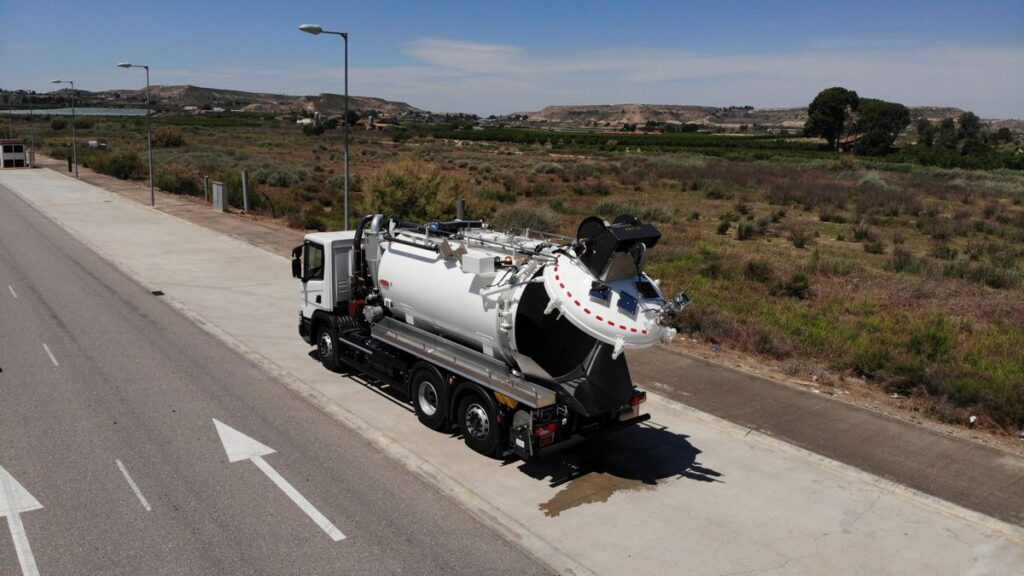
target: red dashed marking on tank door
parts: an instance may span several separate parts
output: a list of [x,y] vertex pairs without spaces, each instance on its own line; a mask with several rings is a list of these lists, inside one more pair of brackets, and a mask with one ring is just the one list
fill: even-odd
[[648,332],[647,330],[642,330],[642,332],[641,333],[645,335],[649,333]]
[[555,277],[556,281],[560,281],[560,276],[556,274]]
[[619,325],[619,328],[622,330],[626,330],[626,326],[624,325]]
[[581,306],[581,304],[579,300],[574,300],[574,304],[577,306]]
[[632,333],[636,333],[639,331],[635,328],[631,328],[630,330]]
[[572,293],[569,291],[566,292],[566,293],[568,297],[572,298]]
[[564,289],[565,287],[564,283],[561,283],[559,284],[560,288]]
[[614,327],[615,325],[616,324],[612,321],[611,320],[607,321],[608,324],[609,325]]
[[584,308],[584,312],[589,315],[591,313],[590,309],[586,308]]
[[604,321],[603,317],[599,315],[597,315],[596,318],[599,321]]

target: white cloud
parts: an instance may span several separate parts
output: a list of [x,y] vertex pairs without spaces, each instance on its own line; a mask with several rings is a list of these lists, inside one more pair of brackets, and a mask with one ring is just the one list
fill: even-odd
[[943,46],[893,50],[822,50],[798,53],[713,55],[679,51],[629,49],[592,51],[552,56],[535,55],[519,47],[430,38],[410,43],[406,53],[423,64],[369,69],[353,69],[351,75],[357,93],[400,99],[425,108],[490,113],[533,109],[549,104],[610,103],[635,102],[697,104],[749,104],[763,107],[804,105],[822,88],[840,84],[866,95],[912,104],[952,105],[972,109],[984,116],[1024,117],[1024,47]]
[[[461,111],[485,114],[532,110],[551,104],[654,103],[782,107],[806,105],[822,88],[839,85],[856,90],[860,94],[915,105],[949,105],[973,110],[983,117],[1024,117],[1024,46],[929,46],[910,48],[816,50],[788,53],[710,54],[682,51],[627,48],[544,55],[513,45],[489,44],[441,38],[423,38],[406,45],[405,53],[415,61],[410,64],[380,67],[353,67],[350,71],[351,93],[399,100],[433,111]],[[341,93],[343,68],[322,69],[303,63],[268,67],[219,68],[204,70],[154,70],[154,84],[189,84],[291,94]],[[123,72],[108,72],[94,79],[99,87],[130,84]]]

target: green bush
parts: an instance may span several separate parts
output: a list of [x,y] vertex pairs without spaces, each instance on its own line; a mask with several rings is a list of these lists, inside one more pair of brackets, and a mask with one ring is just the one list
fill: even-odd
[[885,244],[880,240],[873,240],[864,243],[863,246],[865,252],[873,254],[885,254]]
[[761,259],[755,259],[747,262],[744,267],[744,277],[749,280],[763,284],[767,284],[773,281],[774,275],[772,266],[767,260]]
[[557,228],[557,219],[549,211],[526,206],[510,206],[497,211],[491,219],[490,223],[492,227],[500,230],[527,229],[545,232],[554,232]]
[[198,175],[184,168],[174,165],[158,168],[155,172],[155,185],[162,190],[177,194],[182,194],[192,196],[199,196],[203,194],[201,181]]
[[181,128],[170,126],[158,127],[154,134],[154,145],[161,148],[176,147],[182,147],[185,143]]
[[886,269],[893,272],[911,274],[916,274],[921,272],[925,266],[922,260],[914,256],[912,252],[902,247],[895,247],[891,256],[885,266]]
[[127,180],[143,178],[147,173],[147,169],[137,153],[128,151],[118,152],[101,152],[90,154],[82,154],[82,163],[100,173]]
[[54,117],[50,122],[50,126],[51,130],[56,131],[61,131],[67,128],[67,122],[64,118],[58,117]]
[[811,297],[811,288],[810,281],[806,274],[798,272],[792,275],[789,279],[776,285],[774,291],[778,295],[786,296],[803,300]]
[[[365,189],[360,205],[363,213],[381,213],[411,221],[421,222],[433,220],[447,220],[455,217],[457,199],[466,198],[469,205],[474,203],[469,188],[464,181],[454,175],[439,168],[406,158],[379,168],[366,178]],[[474,206],[474,214],[478,217],[486,216],[482,206]]]

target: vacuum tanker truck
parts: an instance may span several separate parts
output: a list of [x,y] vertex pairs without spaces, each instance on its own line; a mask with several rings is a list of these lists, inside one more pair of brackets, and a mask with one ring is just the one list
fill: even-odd
[[562,446],[643,422],[650,417],[640,411],[647,394],[633,385],[623,352],[671,340],[675,334],[667,318],[689,303],[684,293],[666,301],[657,283],[644,273],[646,254],[662,237],[655,227],[626,214],[609,223],[595,216],[584,219],[575,238],[528,231],[500,231],[474,220],[413,224],[379,214],[363,217],[354,231],[310,233],[293,251],[292,274],[301,281],[300,336],[314,347],[325,368],[335,371],[347,366],[396,391],[411,403],[420,422],[433,430],[459,432],[468,446],[485,455],[531,458]]

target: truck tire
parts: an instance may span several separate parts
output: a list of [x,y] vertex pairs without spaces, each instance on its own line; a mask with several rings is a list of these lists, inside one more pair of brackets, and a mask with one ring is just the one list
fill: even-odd
[[486,401],[476,392],[467,394],[460,402],[458,412],[460,430],[467,446],[477,452],[487,456],[495,457],[499,443],[500,429],[492,404]]
[[433,430],[441,430],[447,417],[448,396],[446,383],[438,376],[437,371],[427,368],[420,368],[414,372],[409,387],[415,412],[420,422],[425,426]]
[[336,332],[333,326],[330,322],[325,321],[321,323],[318,328],[316,337],[317,353],[322,365],[328,370],[334,372],[338,371],[340,367],[340,362],[338,358],[339,350],[339,344]]

